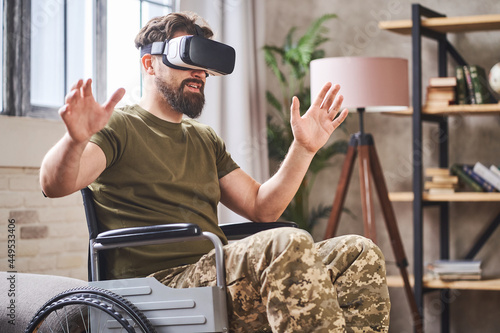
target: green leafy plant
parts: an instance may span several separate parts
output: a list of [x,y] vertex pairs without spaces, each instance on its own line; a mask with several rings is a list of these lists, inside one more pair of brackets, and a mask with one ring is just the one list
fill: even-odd
[[[277,79],[280,87],[281,96],[277,97],[270,90],[265,93],[271,112],[267,118],[267,132],[269,156],[271,160],[278,161],[283,160],[293,140],[293,136],[290,124],[290,107],[292,96],[297,96],[300,102],[300,110],[302,116],[311,105],[310,88],[306,82],[306,77],[309,71],[310,61],[325,57],[325,51],[319,48],[322,44],[329,40],[325,35],[329,30],[323,25],[326,21],[338,17],[334,14],[326,14],[315,20],[298,40],[293,39],[297,28],[293,27],[289,30],[281,47],[268,45],[264,46],[265,61],[268,67]],[[310,210],[309,203],[310,191],[319,172],[328,167],[332,166],[331,159],[334,155],[345,154],[348,145],[346,140],[339,140],[327,144],[316,154],[304,179],[295,197],[282,215],[282,219],[296,222],[300,228],[310,231],[320,218],[328,216],[332,206],[326,206],[321,204]]]

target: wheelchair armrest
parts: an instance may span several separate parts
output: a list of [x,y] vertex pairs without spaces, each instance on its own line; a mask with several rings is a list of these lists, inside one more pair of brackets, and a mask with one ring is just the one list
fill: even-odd
[[198,225],[189,223],[179,223],[175,224],[155,225],[152,226],[126,228],[111,230],[98,234],[95,240],[99,244],[106,245],[142,241],[166,240],[178,238],[193,237],[202,235],[202,230]]
[[158,225],[140,227],[124,228],[112,230],[98,234],[96,238],[90,240],[90,281],[99,281],[98,251],[107,249],[123,247],[159,244],[200,239],[207,239],[211,241],[215,249],[215,257],[217,282],[217,286],[225,289],[225,273],[224,268],[223,245],[219,237],[210,232],[203,232],[198,225],[190,223],[180,223],[176,224]]
[[231,223],[219,225],[226,236],[228,240],[237,240],[256,233],[262,231],[276,228],[285,227],[298,227],[295,222],[245,222],[241,223]]

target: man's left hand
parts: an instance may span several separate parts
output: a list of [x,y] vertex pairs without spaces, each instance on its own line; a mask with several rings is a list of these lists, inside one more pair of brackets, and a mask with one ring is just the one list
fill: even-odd
[[291,111],[291,124],[295,142],[304,148],[309,152],[316,153],[320,148],[324,146],[335,129],[344,121],[349,111],[345,109],[336,117],[340,110],[343,100],[343,96],[338,94],[340,87],[338,84],[327,83],[323,87],[307,112],[302,116],[300,116],[300,107],[298,98],[295,95],[292,100]]

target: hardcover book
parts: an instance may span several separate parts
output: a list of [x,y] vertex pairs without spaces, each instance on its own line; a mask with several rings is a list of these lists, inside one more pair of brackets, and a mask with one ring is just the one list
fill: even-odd
[[495,187],[494,187],[480,176],[476,173],[473,171],[473,167],[468,165],[462,165],[464,172],[468,175],[476,182],[487,192],[494,192],[496,191]]
[[490,166],[490,171],[492,171],[500,180],[500,170],[497,166],[493,165]]
[[469,176],[467,174],[463,169],[463,166],[459,164],[453,164],[450,170],[452,174],[457,175],[457,176],[463,184],[464,184],[473,191],[476,192],[482,192],[484,191],[482,187],[475,181]]
[[471,74],[468,66],[463,66],[464,76],[466,84],[467,90],[467,99],[469,103],[466,104],[477,104],[474,91]]
[[481,66],[475,65],[469,65],[469,69],[473,87],[476,104],[483,104],[488,103],[489,99],[489,92],[487,87],[488,83],[485,71]]
[[475,260],[437,260],[426,265],[430,274],[435,276],[443,280],[449,281],[456,280],[477,280],[481,279],[482,270],[481,267],[481,261]]
[[474,165],[473,169],[473,173],[474,172],[483,179],[490,184],[496,189],[500,191],[500,180],[496,175],[480,162],[478,162]]
[[467,104],[467,88],[465,80],[463,68],[461,66],[457,66],[456,69],[457,84],[456,87],[456,104]]

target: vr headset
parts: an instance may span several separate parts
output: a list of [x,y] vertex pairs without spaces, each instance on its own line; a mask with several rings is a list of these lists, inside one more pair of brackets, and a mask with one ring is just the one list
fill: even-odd
[[196,35],[189,35],[175,38],[162,42],[156,42],[147,45],[141,48],[141,58],[144,54],[163,55],[162,60],[165,65],[175,69],[186,70],[193,69],[204,70],[210,75],[218,76],[232,74],[235,64],[235,51],[231,46],[218,42]]

